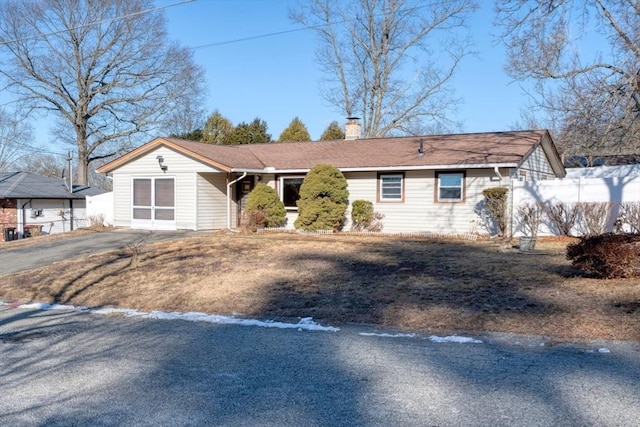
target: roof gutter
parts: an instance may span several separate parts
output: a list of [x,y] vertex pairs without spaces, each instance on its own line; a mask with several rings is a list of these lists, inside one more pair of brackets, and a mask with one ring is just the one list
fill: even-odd
[[231,202],[231,197],[230,193],[231,189],[231,186],[237,182],[243,179],[247,176],[248,172],[244,172],[243,175],[227,184],[227,217],[227,229],[232,232],[231,225],[231,218],[230,214]]
[[[400,171],[423,170],[440,170],[478,169],[514,168],[518,167],[518,163],[492,163],[488,164],[466,164],[444,165],[414,166],[405,166],[367,167],[337,167],[341,172],[356,172],[379,171]],[[231,172],[258,173],[307,173],[311,168],[281,169],[270,168],[258,169],[233,168]]]

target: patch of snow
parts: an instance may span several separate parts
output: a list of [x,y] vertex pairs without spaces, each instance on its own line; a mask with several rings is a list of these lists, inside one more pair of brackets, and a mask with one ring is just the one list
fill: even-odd
[[449,342],[456,343],[482,343],[482,341],[470,337],[466,337],[454,335],[442,337],[432,335],[427,338],[432,342],[441,343]]
[[[338,332],[340,329],[336,327],[321,325],[314,321],[312,317],[303,317],[296,323],[290,323],[273,321],[269,320],[243,319],[233,317],[195,312],[179,313],[181,312],[169,312],[153,311],[149,313],[132,309],[114,308],[88,309],[85,307],[78,307],[71,305],[52,304],[42,303],[21,304],[17,308],[27,309],[48,310],[66,310],[91,313],[100,315],[119,314],[129,317],[137,316],[144,318],[166,320],[182,320],[196,322],[206,322],[218,324],[226,324],[244,326],[252,326],[268,328],[293,329],[312,331]],[[6,303],[0,301],[0,305],[6,305]]]
[[27,309],[34,309],[46,311],[51,310],[67,310],[80,311],[84,311],[87,309],[84,307],[78,307],[71,305],[54,304],[42,303],[32,303],[30,304],[23,304],[18,306],[18,308]]
[[400,333],[396,334],[382,333],[368,333],[362,332],[358,335],[365,336],[371,336],[389,338],[413,338],[417,335],[413,333],[409,334],[404,334]]

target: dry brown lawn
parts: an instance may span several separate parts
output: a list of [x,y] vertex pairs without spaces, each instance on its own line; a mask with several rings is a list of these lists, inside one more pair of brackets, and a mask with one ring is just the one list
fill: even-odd
[[137,259],[129,248],[2,277],[0,281],[0,300],[49,302],[93,307],[108,306],[132,308],[140,310],[191,311],[273,319],[285,319],[310,316],[326,324],[364,323],[419,332],[509,332],[551,336],[560,339],[607,339],[640,341],[640,282],[636,279],[604,280],[589,278],[572,269],[565,257],[566,239],[541,240],[533,253],[520,253],[505,242],[487,241],[438,241],[419,239],[338,235],[316,236],[289,234],[221,234],[153,244],[140,243]]

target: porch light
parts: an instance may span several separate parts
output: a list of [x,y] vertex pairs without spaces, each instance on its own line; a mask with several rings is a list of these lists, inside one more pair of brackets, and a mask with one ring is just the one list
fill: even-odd
[[163,172],[166,172],[168,170],[168,166],[163,164],[164,160],[164,159],[162,155],[159,155],[155,158],[157,158],[160,168]]

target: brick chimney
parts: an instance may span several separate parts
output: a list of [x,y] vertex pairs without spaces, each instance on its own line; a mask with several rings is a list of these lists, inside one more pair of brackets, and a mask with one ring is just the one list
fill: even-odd
[[353,140],[361,138],[361,126],[359,117],[348,117],[345,127],[345,140]]

